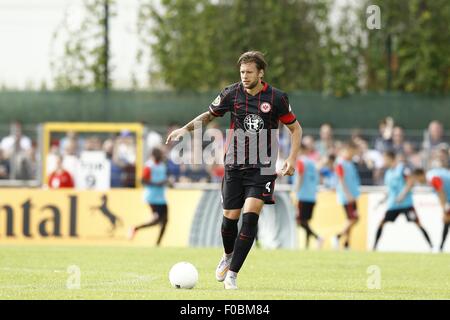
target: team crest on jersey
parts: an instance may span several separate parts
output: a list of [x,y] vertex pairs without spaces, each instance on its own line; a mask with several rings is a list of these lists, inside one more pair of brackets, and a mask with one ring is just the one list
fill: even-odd
[[262,118],[259,115],[255,114],[249,114],[245,117],[244,122],[245,130],[251,133],[258,133],[264,126],[264,122]]
[[214,101],[212,103],[213,106],[218,106],[220,104],[221,100],[221,98],[219,94]]
[[267,113],[271,111],[271,105],[269,103],[265,102],[264,102],[260,105],[260,109],[263,113]]

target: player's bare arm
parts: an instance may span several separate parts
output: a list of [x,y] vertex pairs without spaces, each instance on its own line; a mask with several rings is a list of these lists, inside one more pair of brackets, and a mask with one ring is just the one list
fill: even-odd
[[299,153],[299,149],[302,137],[302,129],[298,121],[295,121],[294,123],[287,125],[291,135],[291,149],[290,153],[288,157],[285,161],[282,170],[282,174],[283,176],[287,175],[292,176],[295,171],[295,165],[297,154]]
[[175,130],[171,132],[167,138],[166,143],[166,144],[171,141],[178,141],[180,137],[181,137],[185,134],[195,129],[195,123],[201,122],[202,126],[206,125],[210,122],[216,117],[213,115],[208,111],[201,114],[195,118],[187,124],[181,128]]

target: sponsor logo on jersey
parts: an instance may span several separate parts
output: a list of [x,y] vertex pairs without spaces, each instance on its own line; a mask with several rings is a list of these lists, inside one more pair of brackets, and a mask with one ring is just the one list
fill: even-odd
[[264,123],[263,119],[258,115],[256,114],[249,114],[245,117],[244,122],[244,126],[246,130],[247,131],[251,133],[257,133],[264,127]]

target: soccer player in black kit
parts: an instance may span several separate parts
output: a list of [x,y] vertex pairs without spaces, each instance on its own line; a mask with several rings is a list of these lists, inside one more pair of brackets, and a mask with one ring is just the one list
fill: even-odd
[[[183,127],[172,132],[168,137],[166,143],[172,140],[176,141],[185,134],[193,130],[196,122],[201,122],[204,126],[216,117],[222,117],[225,113],[230,112],[230,128],[225,151],[225,173],[222,183],[223,220],[221,230],[224,249],[224,254],[216,270],[216,280],[224,282],[225,289],[237,289],[237,275],[252,246],[256,235],[259,216],[264,204],[274,204],[274,186],[277,175],[274,169],[279,146],[272,143],[275,132],[281,122],[289,128],[291,136],[291,147],[290,154],[284,163],[280,174],[292,176],[295,170],[295,164],[302,136],[302,129],[291,109],[287,94],[271,86],[262,80],[267,66],[264,55],[257,51],[250,51],[241,55],[237,62],[240,72],[241,82],[233,84],[225,88],[211,104],[208,111],[201,114]],[[238,234],[238,221],[242,212],[242,226]]]

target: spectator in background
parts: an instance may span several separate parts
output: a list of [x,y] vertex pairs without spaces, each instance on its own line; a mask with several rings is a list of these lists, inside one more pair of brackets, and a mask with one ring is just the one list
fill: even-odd
[[46,177],[48,175],[56,169],[59,153],[59,146],[58,141],[52,141],[50,147],[49,151],[46,157],[46,169],[45,173]]
[[31,148],[31,143],[29,148],[23,149],[21,144],[22,139],[18,137],[14,142],[14,144],[11,155],[9,156],[10,164],[10,178],[14,180],[29,180],[34,179],[32,175],[33,171],[31,161],[29,157]]
[[404,152],[402,156],[401,154],[399,160],[406,163],[408,167],[415,168],[421,168],[423,164],[422,163],[422,159],[420,155],[415,149],[414,145],[410,142],[405,142],[404,145],[404,149],[403,147]]
[[56,159],[56,169],[49,175],[48,182],[49,187],[53,189],[68,188],[73,188],[74,186],[74,182],[72,177],[70,173],[63,168],[63,157],[59,154]]
[[[72,176],[72,177],[76,177],[77,176],[77,172],[76,172],[78,165],[79,159],[78,155],[80,150],[79,147],[80,145],[77,139],[73,138],[69,139],[67,139],[64,145],[63,152],[62,151],[63,159],[63,165]],[[57,151],[56,154],[58,154]]]
[[423,148],[426,149],[432,149],[437,147],[443,143],[446,143],[443,139],[444,135],[444,129],[442,123],[438,121],[432,121],[429,125],[423,141]]
[[356,148],[354,154],[353,161],[356,166],[360,179],[362,185],[373,185],[374,183],[373,174],[375,167],[374,161],[368,157],[368,143],[360,136],[359,131],[357,132],[355,131],[352,135],[352,142]]
[[110,184],[111,188],[118,188],[122,187],[122,169],[118,163],[117,162],[114,156],[114,143],[113,139],[106,139],[103,144],[103,150],[105,153],[106,158],[109,160],[110,164],[111,171],[110,174]]
[[0,149],[0,179],[9,179],[10,172],[9,165],[9,161],[4,157],[4,153],[2,149]]
[[18,122],[13,122],[10,126],[10,136],[5,137],[1,140],[0,147],[4,152],[4,156],[7,158],[11,158],[14,152],[18,150],[23,151],[29,151],[32,146],[32,142],[30,138],[24,135],[23,136],[22,125]]
[[448,149],[449,145],[444,141],[444,129],[442,123],[438,121],[433,121],[429,124],[427,132],[425,132],[423,144],[423,154],[422,152],[424,162],[426,167],[429,168],[435,166],[435,163],[439,158],[440,149]]
[[82,140],[78,137],[78,134],[74,131],[68,131],[65,136],[61,139],[59,144],[60,146],[60,153],[63,154],[69,153],[72,155],[78,155],[79,151],[83,150],[83,144]]
[[126,165],[130,164],[134,165],[136,161],[136,146],[134,136],[132,132],[124,130],[120,134],[116,139],[115,153],[119,161],[126,164]]
[[36,179],[38,176],[38,172],[40,169],[39,163],[40,155],[39,149],[37,143],[34,141],[32,141],[32,146],[30,150],[26,152],[26,156],[28,160],[29,169],[29,173],[31,177],[31,179]]
[[136,162],[136,147],[135,138],[132,132],[125,130],[120,133],[115,142],[114,153],[114,159],[116,159],[118,165],[120,165],[122,172],[122,183],[123,187],[129,188],[133,188],[135,186],[136,176],[135,170]]
[[315,142],[314,138],[310,135],[308,135],[303,137],[302,142],[305,146],[306,150],[306,157],[315,162],[318,162],[320,159],[320,154],[316,151]]
[[86,151],[101,151],[102,149],[102,143],[101,139],[97,136],[93,135],[95,136],[91,136],[86,139],[84,144],[83,145],[83,150]]
[[393,130],[392,139],[392,150],[397,154],[404,154],[404,142],[405,144],[404,133],[403,128],[399,126],[395,126]]
[[432,160],[431,166],[434,168],[448,168],[449,166],[449,150],[446,146],[442,146],[437,150],[436,154],[436,158]]
[[79,154],[78,144],[76,140],[72,139],[65,141],[64,146],[63,148],[60,148],[61,152],[61,154],[67,155],[76,156]]
[[338,182],[338,178],[335,171],[335,164],[336,158],[335,154],[329,154],[326,158],[319,171],[320,177],[320,183],[326,188],[331,190],[335,190]]
[[390,150],[392,147],[392,140],[394,124],[394,120],[390,117],[387,117],[379,122],[379,134],[374,143],[374,148],[381,153],[385,152],[386,150]]
[[326,157],[329,153],[334,151],[334,143],[333,130],[332,126],[328,123],[325,123],[321,125],[320,130],[320,139],[317,144],[317,150],[321,157]]
[[384,164],[383,155],[378,151],[374,149],[370,149],[367,141],[362,139],[358,144],[359,151],[360,155],[359,161],[364,163],[360,169],[367,170],[366,172],[361,172],[361,180],[364,180],[363,184],[367,183],[367,185],[382,185],[384,181]]

